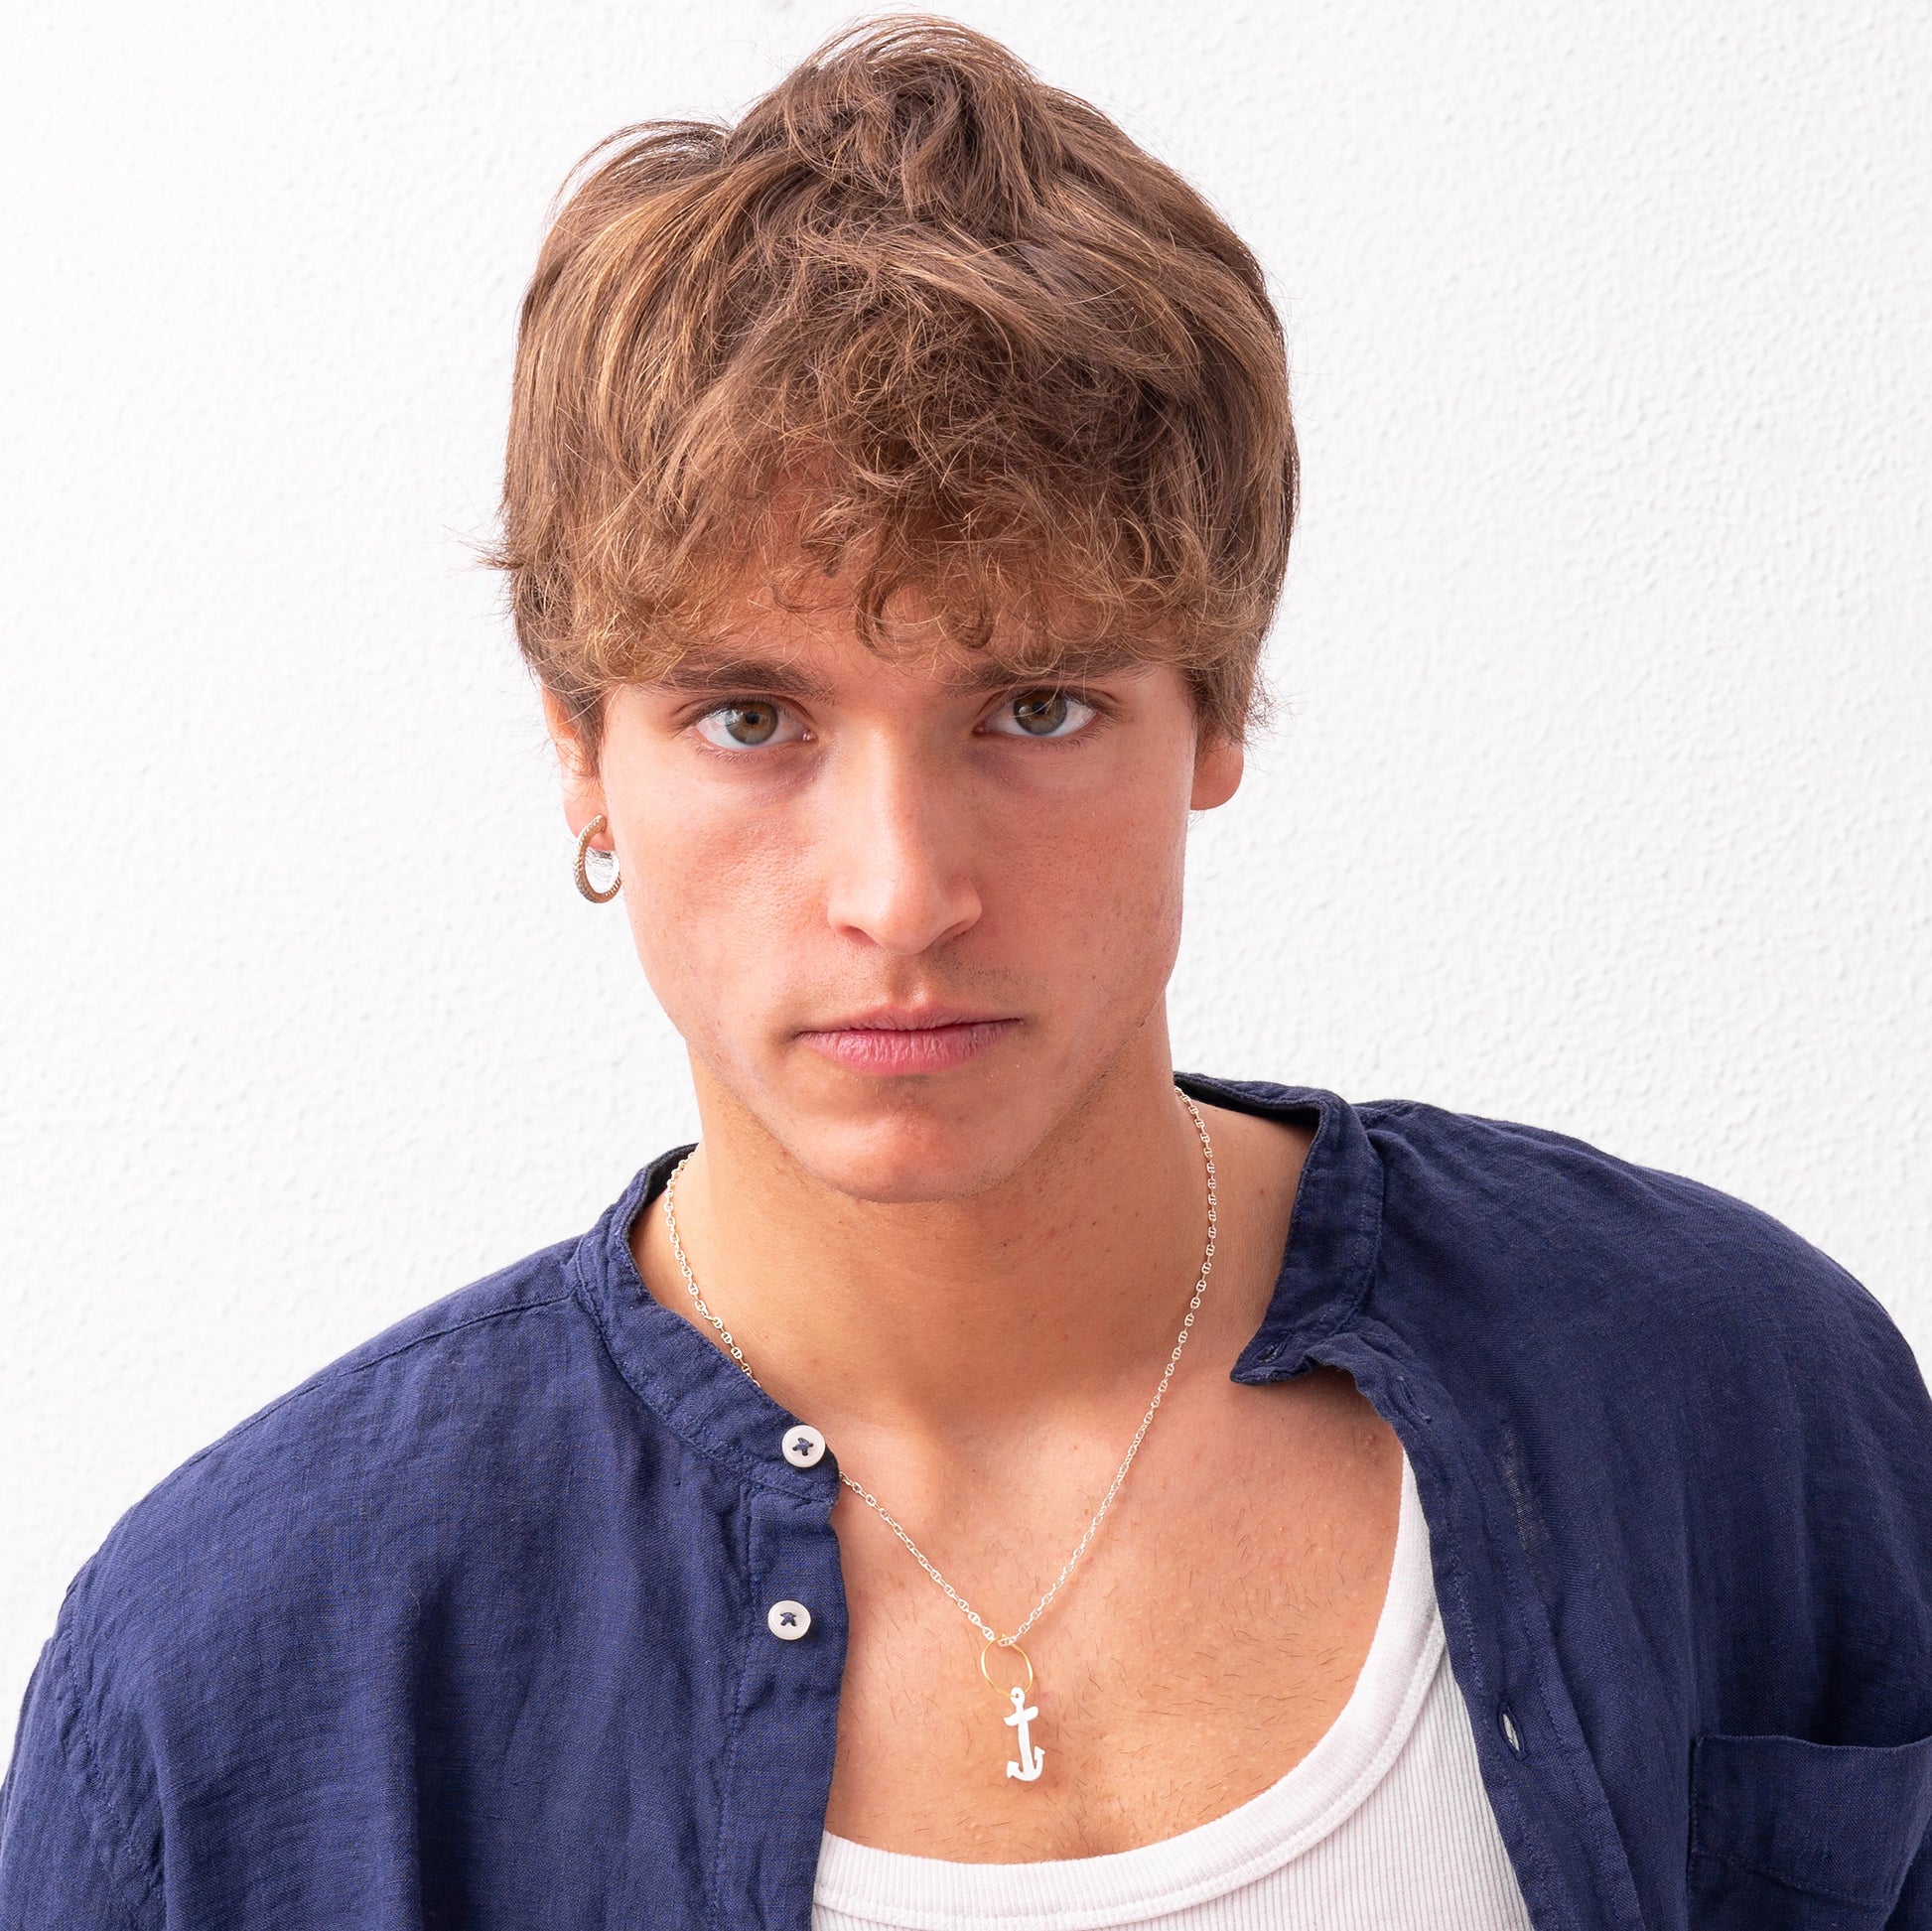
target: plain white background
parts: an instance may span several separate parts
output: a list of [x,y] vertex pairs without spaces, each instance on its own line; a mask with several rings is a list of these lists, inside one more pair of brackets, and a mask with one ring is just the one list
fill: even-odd
[[[1291,338],[1307,472],[1307,512],[1270,660],[1285,714],[1236,802],[1195,827],[1188,933],[1171,1004],[1180,1066],[1437,1103],[1555,1127],[1731,1190],[1777,1214],[1863,1279],[1930,1362],[1932,658],[1932,12],[1919,0],[1398,4],[1396,0],[1088,0],[962,9],[1198,181],[1269,265]],[[393,1317],[591,1220],[638,1165],[695,1128],[680,1047],[648,996],[619,915],[579,900],[536,709],[489,580],[465,549],[492,515],[515,311],[553,189],[596,138],[649,115],[734,113],[849,13],[819,1],[105,5],[17,10],[5,69],[5,632],[0,634],[0,1699],[11,1714],[69,1578],[124,1508],[194,1449]]]

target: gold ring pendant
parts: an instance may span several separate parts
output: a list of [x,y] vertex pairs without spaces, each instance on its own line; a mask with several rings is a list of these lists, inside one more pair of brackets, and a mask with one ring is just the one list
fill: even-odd
[[998,1637],[987,1638],[979,1660],[980,1671],[988,1686],[1004,1699],[1010,1695],[1010,1691],[1003,1688],[993,1680],[987,1666],[988,1656],[995,1647],[1008,1648],[1018,1653],[1026,1668],[1026,1681],[1023,1687],[1024,1693],[1030,1694],[1035,1680],[1034,1668],[1027,1653],[1017,1641],[1002,1643]]

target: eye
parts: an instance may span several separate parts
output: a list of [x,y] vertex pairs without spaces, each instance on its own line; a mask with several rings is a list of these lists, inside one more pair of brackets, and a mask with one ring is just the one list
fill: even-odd
[[988,721],[989,727],[1002,735],[1027,736],[1038,739],[1070,738],[1098,714],[1096,707],[1061,689],[1041,688],[1015,693]]
[[699,736],[706,742],[723,750],[754,749],[776,743],[792,742],[802,735],[802,728],[775,702],[759,699],[743,699],[717,705],[694,721]]

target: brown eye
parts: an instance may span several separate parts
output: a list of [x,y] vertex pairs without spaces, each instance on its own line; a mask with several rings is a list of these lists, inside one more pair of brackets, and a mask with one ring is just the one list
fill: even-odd
[[707,742],[722,749],[748,749],[788,741],[782,730],[787,715],[782,706],[770,700],[745,699],[718,704],[697,721],[698,734]]
[[1024,735],[1038,739],[1072,737],[1096,715],[1095,707],[1061,689],[1041,688],[1022,692],[1009,699],[989,722],[990,728],[1003,735]]
[[1064,692],[1053,691],[1027,694],[1015,700],[1012,707],[1013,717],[1029,735],[1049,736],[1063,725],[1068,714],[1068,702]]

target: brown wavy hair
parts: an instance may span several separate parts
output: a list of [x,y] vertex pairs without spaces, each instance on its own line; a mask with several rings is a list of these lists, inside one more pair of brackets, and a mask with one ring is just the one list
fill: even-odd
[[1298,501],[1298,463],[1283,334],[1255,257],[1197,192],[1085,101],[1043,84],[998,42],[936,17],[895,16],[864,24],[828,42],[733,124],[659,120],[622,128],[589,151],[566,180],[521,308],[499,535],[483,560],[507,574],[509,610],[523,656],[595,746],[609,689],[653,675],[712,633],[757,567],[782,600],[814,577],[838,579],[867,646],[885,652],[910,640],[992,652],[1022,676],[1147,660],[1181,668],[1202,730],[1242,739],[1266,712],[1258,655],[1281,589]]

